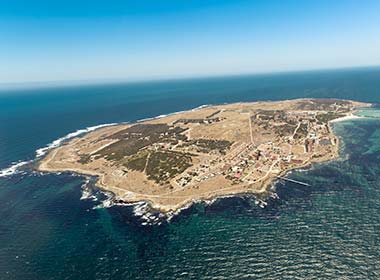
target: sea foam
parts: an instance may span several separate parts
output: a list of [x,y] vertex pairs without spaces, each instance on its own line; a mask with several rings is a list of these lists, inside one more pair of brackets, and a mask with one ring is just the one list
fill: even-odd
[[57,139],[50,143],[46,146],[42,148],[36,150],[36,157],[38,158],[44,156],[47,152],[49,150],[53,148],[55,148],[59,146],[64,142],[71,139],[86,133],[91,132],[95,130],[100,128],[109,126],[116,125],[116,123],[111,123],[107,124],[103,124],[95,126],[88,127],[83,129],[80,129],[74,132],[72,132],[68,134],[63,137]]
[[33,161],[19,161],[21,162],[16,162],[14,163],[10,166],[1,170],[0,171],[0,177],[4,177],[19,173],[20,172],[19,168],[28,164],[32,162]]
[[[66,141],[86,133],[91,132],[95,130],[103,127],[112,126],[118,124],[124,124],[128,122],[123,122],[121,123],[111,123],[94,126],[89,127],[72,132],[62,137],[55,140],[44,147],[40,148],[35,151],[36,156],[34,160],[24,161],[15,162],[10,166],[1,170],[0,171],[0,177],[4,177],[16,174],[20,172],[19,168],[26,165],[31,163],[35,160],[44,156],[50,150],[59,146]],[[157,119],[176,114],[182,113],[187,111],[180,111],[164,115],[160,115],[155,117],[138,120],[137,122],[142,122],[144,121]],[[208,104],[205,104],[192,109],[189,111],[193,111],[212,106]]]
[[103,124],[89,127],[72,132],[68,134],[63,137],[57,139],[42,148],[40,148],[35,151],[36,155],[35,159],[33,160],[23,161],[14,162],[8,167],[0,170],[0,177],[4,177],[9,176],[20,173],[20,167],[24,166],[31,163],[36,159],[37,159],[43,156],[51,149],[55,148],[59,146],[64,142],[69,140],[73,138],[89,132],[91,132],[97,129],[104,127],[115,125],[117,123],[110,123],[108,124]]

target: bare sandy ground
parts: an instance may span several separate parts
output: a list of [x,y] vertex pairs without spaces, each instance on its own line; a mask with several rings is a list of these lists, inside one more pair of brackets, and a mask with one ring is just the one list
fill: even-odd
[[[98,159],[88,164],[79,164],[80,156],[84,154],[91,155],[109,145],[113,144],[116,140],[107,138],[116,133],[134,124],[123,124],[110,127],[105,127],[70,141],[61,146],[50,151],[39,163],[38,167],[39,171],[54,172],[68,171],[98,177],[96,185],[100,188],[114,193],[116,199],[128,202],[148,201],[152,207],[163,212],[175,211],[184,206],[200,200],[207,200],[222,196],[246,193],[261,194],[267,192],[268,188],[279,176],[283,176],[290,170],[305,167],[313,163],[328,161],[339,157],[339,141],[331,130],[329,137],[336,140],[336,144],[332,145],[327,153],[317,158],[311,158],[299,163],[291,165],[276,172],[269,171],[255,182],[234,184],[223,176],[219,174],[196,184],[185,187],[176,186],[173,178],[169,185],[159,185],[150,180],[141,172],[133,171],[117,165],[104,159]],[[253,140],[269,141],[258,131],[252,131],[250,120],[251,115],[258,110],[284,110],[297,112],[302,111],[298,106],[301,102],[308,102],[312,99],[299,99],[271,102],[237,103],[210,107],[174,114],[157,119],[145,121],[140,123],[156,124],[161,123],[172,124],[179,119],[202,119],[218,111],[218,116],[225,120],[205,126],[199,125],[192,125],[187,132],[189,139],[201,138],[212,139],[224,139],[234,143],[230,150],[222,159],[232,157],[233,152],[242,146],[251,144]],[[351,111],[341,118],[331,121],[331,123],[356,118],[352,113],[355,107],[364,107],[370,104],[349,101]],[[218,160],[220,156],[212,155],[200,155],[195,161],[195,165],[210,161],[211,159]],[[275,143],[282,146],[282,143]]]

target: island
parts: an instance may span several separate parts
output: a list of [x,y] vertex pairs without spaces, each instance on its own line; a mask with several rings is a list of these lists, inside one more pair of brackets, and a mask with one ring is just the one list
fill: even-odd
[[312,163],[332,160],[338,157],[339,147],[339,140],[334,134],[331,123],[337,120],[354,117],[355,108],[368,106],[369,104],[348,100],[328,99],[298,99],[282,101],[239,103],[210,106],[134,123],[126,123],[101,128],[83,136],[75,138],[52,150],[38,163],[38,170],[46,172],[73,172],[96,177],[96,186],[114,194],[114,199],[121,203],[145,202],[162,213],[172,212],[198,201],[204,201],[219,197],[248,193],[259,195],[265,193],[273,182],[291,170],[308,166]]

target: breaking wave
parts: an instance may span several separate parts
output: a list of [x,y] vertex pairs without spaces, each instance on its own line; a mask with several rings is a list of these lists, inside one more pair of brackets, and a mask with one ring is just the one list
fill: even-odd
[[59,146],[64,142],[73,138],[89,132],[91,132],[95,130],[100,128],[109,126],[116,125],[116,123],[108,123],[110,124],[105,124],[89,127],[82,129],[80,129],[74,132],[70,133],[63,137],[57,139],[50,143],[46,146],[42,148],[36,150],[36,157],[38,158],[44,156],[47,152],[49,150],[53,148],[55,148]]
[[1,170],[0,171],[0,177],[4,177],[19,173],[20,172],[19,168],[28,164],[32,162],[33,161],[19,161],[21,162],[16,162],[14,163],[10,166]]
[[[20,168],[31,163],[35,160],[44,156],[50,150],[54,148],[58,147],[63,143],[71,139],[76,137],[96,130],[104,127],[111,126],[128,122],[122,122],[120,123],[111,123],[98,125],[89,127],[72,132],[62,137],[55,140],[44,147],[40,148],[35,151],[36,156],[34,160],[23,161],[13,162],[10,166],[0,170],[0,177],[5,177],[20,173]],[[203,105],[199,106],[190,110],[174,112],[169,114],[161,115],[155,117],[142,119],[136,122],[141,122],[149,120],[157,119],[176,114],[182,113],[188,111],[192,111],[212,106],[208,104]]]
[[95,130],[103,127],[115,125],[117,123],[111,123],[107,124],[103,124],[89,127],[72,132],[68,134],[63,137],[57,139],[42,148],[40,148],[35,151],[36,155],[35,159],[33,160],[15,162],[10,165],[10,166],[0,170],[0,177],[4,177],[9,176],[20,173],[20,168],[24,166],[33,162],[34,160],[39,158],[43,156],[51,149],[55,148],[59,146],[64,142],[81,135]]

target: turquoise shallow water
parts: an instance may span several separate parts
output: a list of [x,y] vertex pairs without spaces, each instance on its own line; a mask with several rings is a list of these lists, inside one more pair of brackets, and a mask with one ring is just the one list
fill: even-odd
[[[380,178],[380,120],[372,118],[336,123],[334,128],[344,141],[342,160],[314,166],[311,170],[292,172],[291,177],[310,183],[311,188],[288,183],[275,185],[279,199],[269,198],[267,207],[259,208],[252,197],[222,199],[211,205],[198,204],[186,210],[169,223],[158,226],[142,226],[138,218],[134,217],[132,207],[94,208],[100,201],[81,200],[81,187],[86,179],[68,174],[40,175],[27,171],[0,179],[0,279],[380,279]],[[13,161],[33,159],[36,150],[56,139],[78,129],[103,123],[134,120],[191,108],[202,104],[265,99],[284,99],[298,97],[343,97],[372,102],[380,102],[379,84],[380,70],[368,70],[235,78],[194,80],[143,84],[95,86],[26,90],[14,92],[6,91],[0,93],[0,169],[9,166]]]
[[357,115],[366,117],[375,118],[380,118],[380,111],[378,107],[374,107],[376,108],[364,108],[360,110],[357,114]]

